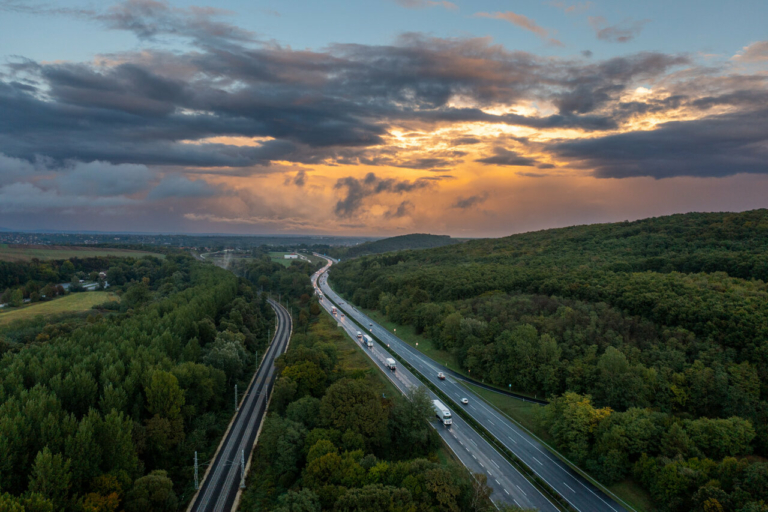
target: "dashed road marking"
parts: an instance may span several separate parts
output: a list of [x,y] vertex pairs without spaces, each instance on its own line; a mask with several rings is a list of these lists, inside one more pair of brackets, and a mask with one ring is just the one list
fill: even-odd
[[526,496],[527,496],[527,495],[517,484],[516,486],[520,492],[524,493],[522,494]]
[[536,462],[543,466],[543,464],[537,459],[535,458],[537,457],[532,457]]
[[563,483],[570,491],[575,493],[575,491],[569,486],[564,482]]

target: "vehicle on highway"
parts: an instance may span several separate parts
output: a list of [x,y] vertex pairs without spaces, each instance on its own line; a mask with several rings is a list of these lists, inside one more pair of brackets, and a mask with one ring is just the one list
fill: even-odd
[[435,414],[442,422],[444,426],[450,426],[452,423],[452,418],[450,410],[439,400],[433,400],[433,407]]
[[437,376],[440,380],[445,380],[445,376],[443,372],[439,372]]
[[468,403],[468,399],[466,398],[462,398],[461,401],[462,404],[467,405]]
[[345,318],[345,316],[342,312],[341,317],[341,318]]
[[373,327],[373,323],[369,323],[369,326],[372,327]]
[[373,341],[371,337],[367,335],[364,335],[363,338],[365,344],[368,348],[372,348],[373,346]]
[[386,365],[390,370],[395,371],[396,369],[396,364],[395,360],[391,358],[387,358],[386,361]]
[[335,315],[337,314],[337,309],[338,308],[334,307],[332,309],[332,314]]
[[358,340],[362,340],[363,336],[361,332],[362,331],[357,331],[357,336]]

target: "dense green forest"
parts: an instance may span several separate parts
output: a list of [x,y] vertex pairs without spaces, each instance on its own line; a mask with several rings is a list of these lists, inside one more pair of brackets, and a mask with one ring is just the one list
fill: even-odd
[[493,509],[488,499],[490,491],[482,479],[474,481],[463,466],[451,461],[440,461],[436,454],[441,441],[428,422],[431,417],[431,403],[425,391],[416,392],[408,399],[399,394],[389,396],[381,378],[372,367],[354,361],[355,356],[365,358],[352,343],[350,349],[344,349],[344,335],[327,315],[320,316],[316,301],[306,303],[306,311],[315,310],[307,333],[294,333],[289,351],[278,359],[280,375],[274,390],[268,415],[258,442],[246,492],[240,510],[246,512],[262,510],[316,512],[323,510],[351,512],[487,511]]
[[246,280],[182,254],[169,254],[164,260],[152,258],[109,260],[110,273],[121,298],[119,310],[97,311],[83,318],[37,319],[6,326],[0,333],[6,348],[0,362],[0,510],[114,512],[172,511],[182,507],[191,496],[193,451],[210,459],[231,417],[233,384],[245,385],[267,341],[268,330],[274,327],[274,314],[263,294],[259,294]]
[[640,221],[549,230],[420,251],[407,251],[348,260],[331,270],[333,286],[358,305],[382,311],[394,322],[412,325],[437,347],[452,352],[464,369],[489,382],[551,397],[542,420],[562,451],[605,483],[613,483],[632,476],[648,490],[661,511],[716,510],[739,511],[768,510],[768,371],[768,210],[739,213],[677,215]]
[[363,255],[378,254],[395,251],[423,249],[441,247],[461,243],[462,240],[452,238],[446,235],[416,234],[409,234],[375,241],[371,241],[348,247],[333,247],[328,249],[327,254],[340,259],[356,258]]

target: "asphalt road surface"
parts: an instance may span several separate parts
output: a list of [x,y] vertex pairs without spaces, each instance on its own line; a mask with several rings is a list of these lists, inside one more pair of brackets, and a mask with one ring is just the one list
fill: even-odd
[[266,411],[267,402],[275,380],[274,360],[286,350],[291,333],[291,317],[287,310],[281,305],[270,299],[270,303],[277,315],[278,324],[275,335],[238,411],[232,426],[223,441],[220,449],[193,503],[191,510],[197,512],[227,512],[232,509],[242,476],[240,461],[243,454],[246,462],[253,448],[258,430]]
[[[454,403],[444,404],[449,407],[462,407],[493,436],[563,497],[574,508],[580,512],[626,512],[627,509],[594,485],[554,455],[544,446],[505,416],[488,405],[481,398],[459,383],[446,368],[404,342],[338,296],[327,284],[327,270],[330,264],[321,271],[323,275],[319,276],[319,285],[324,295],[330,298],[340,306],[339,314],[350,315],[420,373],[452,399]],[[439,380],[437,374],[443,370],[446,375],[445,380]],[[468,398],[468,405],[460,405],[461,398]]]
[[[488,486],[493,489],[492,500],[496,503],[504,503],[524,508],[532,508],[549,512],[556,512],[558,509],[495,449],[471,427],[457,415],[452,414],[453,424],[449,427],[444,426],[435,416],[432,423],[439,434],[466,467],[473,473],[486,474]],[[375,341],[372,348],[365,347],[356,335],[359,328],[347,318],[341,318],[340,311],[335,318],[352,339],[356,341],[368,355],[401,392],[405,393],[411,388],[423,386],[419,379],[401,365],[394,372],[386,366],[385,360],[392,356]],[[312,276],[313,285],[317,288],[317,280],[331,266],[328,265]],[[321,303],[325,309],[331,312],[333,305],[325,298]],[[434,393],[428,390],[431,400],[439,399]],[[450,409],[454,409],[450,404],[445,404]]]

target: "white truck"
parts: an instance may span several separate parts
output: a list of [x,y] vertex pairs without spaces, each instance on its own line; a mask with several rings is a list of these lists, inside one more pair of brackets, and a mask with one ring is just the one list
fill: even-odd
[[363,341],[365,345],[369,348],[373,348],[373,341],[371,337],[367,335],[363,335]]
[[433,407],[435,414],[442,422],[444,426],[450,426],[452,423],[452,418],[451,413],[447,407],[439,400],[433,400]]
[[357,331],[357,336],[358,340],[362,340],[363,336],[361,332],[362,331]]
[[395,360],[391,358],[387,358],[385,362],[386,362],[386,365],[390,370],[395,371],[396,369],[396,364]]

